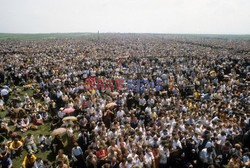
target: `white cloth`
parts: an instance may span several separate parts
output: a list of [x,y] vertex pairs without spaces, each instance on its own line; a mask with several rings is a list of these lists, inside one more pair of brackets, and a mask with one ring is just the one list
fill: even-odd
[[152,152],[148,152],[150,153],[146,153],[144,157],[145,158],[145,162],[149,167],[150,165],[150,168],[153,163],[154,157]]
[[120,118],[122,118],[125,113],[123,110],[119,110],[117,113],[117,117]]
[[178,148],[177,147],[181,148],[182,150],[182,145],[180,141],[178,139],[177,141],[173,140],[172,147],[174,150]]
[[215,156],[215,153],[214,152],[208,153],[207,148],[204,148],[200,153],[200,158],[203,163],[212,163]]
[[162,164],[166,164],[167,162],[167,160],[169,156],[169,150],[164,150],[164,149],[160,151],[160,158],[159,162]]

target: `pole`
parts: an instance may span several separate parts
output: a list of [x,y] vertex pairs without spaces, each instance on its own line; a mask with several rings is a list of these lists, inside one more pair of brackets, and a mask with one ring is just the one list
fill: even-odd
[[98,31],[98,43],[99,41],[99,29]]

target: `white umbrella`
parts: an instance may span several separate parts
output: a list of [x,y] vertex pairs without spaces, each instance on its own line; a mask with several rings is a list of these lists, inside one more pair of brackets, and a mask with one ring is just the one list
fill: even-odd
[[118,105],[114,102],[108,104],[107,103],[106,108],[110,108],[115,106]]
[[5,89],[9,90],[10,88],[6,85],[2,86],[3,89]]
[[9,94],[9,91],[6,89],[2,89],[1,92],[1,96],[4,96]]
[[54,79],[52,82],[54,83],[59,82],[62,80],[60,79]]
[[64,117],[63,120],[64,121],[68,120],[73,121],[77,121],[77,118],[73,116],[67,116],[69,117]]
[[67,130],[66,128],[58,128],[54,130],[53,130],[51,134],[53,136],[65,134]]
[[111,94],[112,96],[116,96],[120,94],[117,92],[112,92]]

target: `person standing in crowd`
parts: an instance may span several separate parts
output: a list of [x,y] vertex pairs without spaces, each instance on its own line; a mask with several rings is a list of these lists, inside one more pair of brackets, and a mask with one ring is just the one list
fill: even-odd
[[167,168],[168,166],[168,162],[169,154],[170,156],[169,150],[167,146],[168,145],[164,145],[163,149],[161,150],[160,151],[160,157],[159,164],[159,168]]
[[61,149],[58,151],[58,155],[56,157],[56,162],[60,161],[61,162],[69,167],[69,160],[67,155],[65,155],[63,149]]
[[60,151],[59,150],[64,148],[63,142],[61,141],[59,136],[55,136],[51,143],[51,147],[52,153],[56,154]]
[[72,149],[72,156],[74,164],[74,167],[78,168],[82,168],[84,167],[83,152],[80,146],[79,147],[77,143],[75,143],[73,148]]

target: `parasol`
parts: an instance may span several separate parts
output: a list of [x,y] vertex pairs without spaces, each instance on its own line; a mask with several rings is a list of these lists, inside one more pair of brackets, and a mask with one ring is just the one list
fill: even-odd
[[1,92],[1,96],[4,96],[9,94],[9,91],[6,89],[2,89]]
[[67,116],[69,117],[65,117],[64,116],[63,121],[71,120],[69,121],[77,121],[77,118],[74,116]]
[[72,113],[76,110],[74,108],[70,107],[71,108],[66,108],[61,112],[69,114],[70,113]]
[[110,103],[109,102],[106,106],[106,108],[110,108],[115,106],[118,105],[114,102]]
[[60,79],[54,79],[52,82],[54,83],[59,82],[62,80]]
[[120,94],[117,92],[112,92],[111,94],[112,96],[116,96]]
[[58,128],[54,130],[53,130],[51,134],[53,136],[65,134],[67,130],[66,128]]

